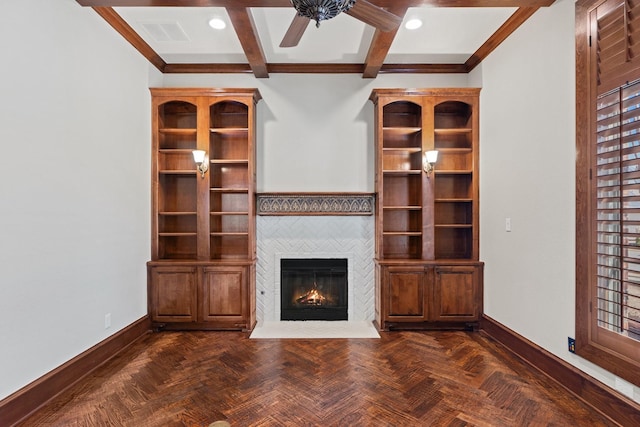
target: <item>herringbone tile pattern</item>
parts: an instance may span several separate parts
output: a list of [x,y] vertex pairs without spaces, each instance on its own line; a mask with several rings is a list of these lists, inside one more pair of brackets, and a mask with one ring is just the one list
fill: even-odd
[[250,340],[240,332],[163,332],[149,335],[25,422],[22,426],[133,426],[137,427],[206,426],[217,420],[226,420],[233,426],[608,426],[607,421],[550,380],[538,374],[478,332],[384,332],[381,339],[327,340]]
[[374,319],[375,302],[374,261],[374,237],[375,225],[373,216],[257,216],[257,250],[256,283],[257,296],[256,309],[258,321],[280,321],[279,302],[279,258],[316,257],[349,257],[350,282],[352,293],[350,297],[350,320],[362,321]]

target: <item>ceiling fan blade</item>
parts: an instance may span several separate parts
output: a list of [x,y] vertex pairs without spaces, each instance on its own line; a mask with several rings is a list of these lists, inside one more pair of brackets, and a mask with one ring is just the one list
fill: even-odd
[[352,8],[346,12],[348,14],[357,19],[382,31],[388,32],[397,29],[401,23],[403,19],[365,0],[357,0]]
[[310,21],[312,21],[308,18],[296,14],[290,26],[284,36],[279,46],[284,48],[285,47],[292,47],[297,46]]

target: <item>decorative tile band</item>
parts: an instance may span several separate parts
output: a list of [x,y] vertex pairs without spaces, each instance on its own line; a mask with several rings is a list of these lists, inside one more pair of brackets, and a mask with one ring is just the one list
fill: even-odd
[[366,193],[261,193],[257,195],[257,215],[372,215],[374,211],[374,194]]

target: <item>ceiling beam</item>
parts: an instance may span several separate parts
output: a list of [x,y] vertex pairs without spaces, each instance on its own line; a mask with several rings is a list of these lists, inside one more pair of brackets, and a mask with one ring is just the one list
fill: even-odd
[[212,74],[229,73],[233,74],[244,73],[251,73],[253,72],[250,64],[234,63],[170,63],[165,67],[164,72],[166,74]]
[[[98,7],[93,9],[101,16],[148,60],[162,72],[167,74],[180,73],[252,73],[252,68],[250,64],[233,63],[197,63],[193,64],[185,63],[165,63],[162,59],[112,8]],[[369,64],[296,63],[265,63],[266,73],[293,73],[302,74],[306,73],[345,74],[364,74]],[[421,73],[425,74],[434,73],[468,73],[467,64],[382,64],[378,71],[382,73]],[[499,29],[485,45],[497,46]],[[471,58],[480,58],[484,51],[488,56],[488,49],[481,47]],[[516,28],[511,30],[505,29],[501,32],[502,40]],[[516,12],[507,22],[512,21],[516,22]]]
[[[363,74],[363,78],[376,78],[382,66],[399,28],[398,26],[396,29],[388,32],[383,32],[378,29],[376,29],[369,48],[365,61],[365,69]],[[408,7],[396,7],[388,10],[395,15],[404,18]]]
[[[303,74],[307,73],[314,74],[359,74],[364,73],[365,68],[365,64],[355,63],[268,63],[267,66],[270,73],[280,73]],[[422,74],[445,73],[465,73],[467,72],[464,64],[383,64],[380,70],[381,73],[390,73],[409,74],[414,73]]]
[[268,63],[268,68],[271,73],[278,73],[301,74],[309,73],[310,74],[359,74],[363,72],[364,68],[363,64],[353,63]]
[[94,7],[93,9],[104,19],[153,65],[160,71],[164,72],[166,65],[165,61],[135,32],[123,18],[110,7]]
[[[163,73],[253,73],[257,78],[268,77],[270,73],[362,73],[364,78],[375,78],[378,73],[467,73],[472,70],[522,24],[537,11],[539,7],[519,7],[491,37],[463,64],[383,64],[397,31],[387,33],[376,30],[364,64],[278,63],[267,63],[251,13],[247,8],[229,7],[227,11],[247,58],[249,64],[234,63],[230,64],[220,63],[167,64],[128,24],[113,8],[98,6],[92,8],[119,33],[153,65]],[[279,4],[282,0],[234,0],[233,4],[242,3]],[[222,0],[182,0],[180,5],[198,3],[229,3]],[[396,4],[391,11],[398,16],[405,16],[407,8]],[[79,3],[97,1],[112,3],[120,1],[135,2],[145,0],[77,0]],[[426,3],[419,0],[398,0],[398,3]],[[154,0],[170,4],[173,0]],[[466,4],[470,0],[460,0]],[[375,3],[386,3],[382,0]]]
[[[355,63],[266,63],[268,73],[274,74],[278,73],[285,74],[362,74],[365,69],[365,64]],[[165,67],[164,74],[189,74],[204,73],[211,74],[230,73],[235,74],[252,72],[249,64],[235,63],[197,63],[193,64],[185,63],[170,63]],[[379,72],[385,74],[435,74],[468,73],[464,64],[383,64]]]
[[266,64],[266,60],[253,18],[248,8],[226,8],[227,12],[249,63],[256,78],[269,78]]
[[479,64],[510,35],[521,25],[536,12],[540,8],[534,7],[521,7],[516,10],[496,31],[464,64],[468,73],[472,70]]
[[[81,6],[122,7],[134,6],[139,7],[224,7],[240,8],[263,7],[292,7],[290,0],[76,0]],[[368,0],[374,5],[388,9],[395,7],[418,7],[422,6],[443,7],[544,7],[552,5],[556,0]]]
[[378,74],[382,66],[397,32],[397,30],[389,32],[383,32],[379,30],[376,30],[373,36],[365,61],[365,69],[363,74],[363,78],[375,78]]
[[380,73],[413,74],[441,74],[458,73],[465,74],[467,71],[465,64],[383,64],[380,70]]

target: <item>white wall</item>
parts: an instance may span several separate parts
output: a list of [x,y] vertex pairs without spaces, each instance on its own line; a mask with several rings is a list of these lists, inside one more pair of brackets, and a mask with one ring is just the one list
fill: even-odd
[[[470,81],[482,80],[481,103],[481,203],[480,254],[485,263],[485,313],[489,316],[606,384],[615,386],[616,377],[567,351],[567,337],[575,335],[575,106],[574,1],[558,0],[553,6],[541,9],[482,63],[482,68],[470,75]],[[505,220],[508,216],[512,222],[512,232],[505,232]]]
[[[0,50],[2,57],[0,82],[0,400],[146,314],[146,279],[145,262],[149,259],[150,231],[150,106],[147,82],[150,74],[147,62],[90,8],[82,8],[73,0],[3,0],[0,9]],[[111,313],[112,326],[105,330],[105,313]]]
[[257,87],[264,99],[258,103],[257,156],[257,186],[259,192],[332,192],[374,192],[374,106],[368,99],[373,88],[406,87],[467,87],[467,75],[415,75],[411,76],[384,74],[375,79],[364,79],[358,74],[329,75],[325,74],[273,74],[267,79],[256,79],[248,75],[164,75],[164,87]]

